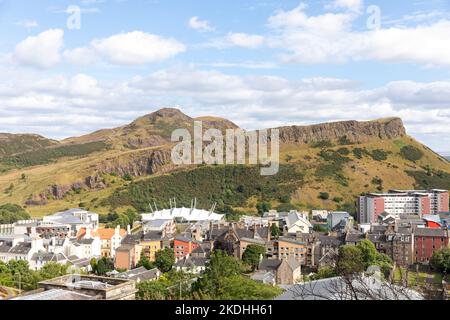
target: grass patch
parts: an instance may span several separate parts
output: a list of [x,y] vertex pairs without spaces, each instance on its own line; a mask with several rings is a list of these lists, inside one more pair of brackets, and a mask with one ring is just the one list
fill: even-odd
[[14,166],[20,168],[33,166],[46,164],[54,162],[58,159],[68,157],[85,156],[95,152],[107,149],[108,145],[103,142],[92,142],[84,144],[69,145],[51,148],[45,148],[33,151],[23,153],[12,156],[1,158],[0,162],[5,165]]

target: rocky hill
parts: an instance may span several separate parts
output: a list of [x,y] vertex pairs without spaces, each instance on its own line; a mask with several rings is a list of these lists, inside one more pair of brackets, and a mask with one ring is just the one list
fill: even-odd
[[306,126],[280,127],[281,171],[276,177],[263,178],[254,172],[257,167],[243,166],[201,166],[177,167],[171,163],[171,134],[174,129],[185,128],[192,132],[194,120],[202,120],[204,129],[217,128],[221,130],[238,128],[235,124],[225,119],[212,117],[191,118],[177,109],[161,109],[118,128],[101,130],[88,135],[67,139],[59,142],[32,135],[25,135],[35,139],[14,137],[14,148],[5,149],[0,155],[0,203],[16,203],[26,207],[31,214],[37,216],[70,207],[81,206],[102,212],[113,210],[120,211],[132,207],[143,211],[148,201],[155,201],[162,207],[170,197],[176,197],[187,206],[192,197],[199,197],[199,203],[207,206],[216,201],[222,211],[256,212],[256,207],[262,204],[278,207],[348,209],[354,205],[354,197],[362,192],[382,190],[394,188],[435,187],[450,189],[450,163],[446,160],[407,135],[401,119],[392,118],[361,122],[346,121]]

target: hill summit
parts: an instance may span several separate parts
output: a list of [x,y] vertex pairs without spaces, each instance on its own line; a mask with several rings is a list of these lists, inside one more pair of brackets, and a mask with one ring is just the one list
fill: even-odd
[[274,177],[262,178],[255,173],[257,168],[250,166],[175,166],[171,160],[171,135],[174,129],[185,128],[192,132],[195,120],[202,120],[204,130],[214,128],[222,130],[239,128],[236,124],[226,119],[210,116],[193,118],[174,108],[164,108],[140,117],[128,124],[115,128],[99,130],[90,134],[58,141],[49,140],[37,135],[18,135],[0,134],[0,191],[0,202],[26,205],[31,214],[35,216],[67,208],[80,206],[101,212],[120,211],[132,207],[143,211],[150,200],[163,207],[169,197],[176,197],[180,204],[189,205],[190,198],[197,197],[206,207],[217,201],[222,212],[237,210],[249,213],[254,212],[257,204],[263,202],[286,210],[290,208],[318,208],[352,210],[357,194],[392,189],[433,188],[450,189],[450,163],[445,159],[407,135],[401,118],[390,118],[368,121],[342,121],[303,126],[286,126],[278,128],[280,132],[280,173]]

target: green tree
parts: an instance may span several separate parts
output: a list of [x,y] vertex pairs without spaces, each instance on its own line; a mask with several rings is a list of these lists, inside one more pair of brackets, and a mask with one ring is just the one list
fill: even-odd
[[166,285],[160,281],[144,281],[137,284],[138,291],[136,295],[137,300],[165,300],[168,298],[169,292]]
[[252,270],[256,270],[258,267],[261,260],[264,256],[265,252],[265,248],[263,246],[257,245],[248,245],[243,254],[242,258],[243,262],[252,267]]
[[256,205],[256,209],[257,209],[259,214],[262,215],[266,212],[268,212],[272,207],[270,203],[271,202],[262,201],[264,202],[258,202]]
[[443,273],[446,274],[450,271],[450,247],[446,247],[441,249],[434,252],[430,260],[430,264],[433,269]]
[[159,270],[163,271],[161,272],[166,272],[170,271],[175,263],[175,259],[174,252],[171,248],[166,248],[157,252],[156,251],[155,259],[155,263]]
[[146,255],[142,254],[140,259],[137,265],[137,267],[143,267],[147,269],[147,270],[151,270],[151,269],[155,268],[156,264],[155,263],[150,261]]
[[336,267],[336,271],[340,276],[345,276],[364,271],[364,261],[360,249],[355,246],[349,245],[345,245],[340,247],[337,259]]
[[271,300],[275,297],[281,294],[283,290],[275,286],[267,285],[259,283],[248,278],[240,275],[235,275],[223,279],[221,286],[218,290],[217,294],[214,299],[227,300]]
[[28,291],[37,289],[38,283],[41,279],[38,273],[33,271],[29,269],[29,265],[27,261],[23,260],[11,260],[7,263],[7,267],[9,268],[12,279],[14,283],[14,287],[18,288],[22,290]]
[[45,280],[50,279],[51,279],[62,276],[67,274],[67,272],[68,266],[54,262],[49,262],[44,265],[39,272],[41,278]]
[[309,278],[312,280],[316,280],[334,277],[336,276],[336,273],[334,269],[328,266],[324,266],[324,267],[319,268],[317,273]]
[[0,206],[0,224],[11,224],[16,222],[20,220],[25,220],[30,219],[30,215],[23,208],[18,205],[14,204],[5,204]]
[[281,234],[280,228],[275,224],[272,224],[270,228],[272,238],[277,239],[278,239]]
[[364,263],[364,269],[366,269],[370,266],[375,264],[378,254],[378,253],[374,244],[369,240],[366,239],[359,242],[356,247],[360,250],[362,259]]
[[96,274],[100,276],[107,275],[105,274],[114,270],[114,264],[113,260],[109,259],[105,257],[102,257],[101,259],[97,261],[96,266]]
[[217,250],[211,255],[210,260],[207,265],[205,271],[203,275],[194,285],[194,290],[199,292],[202,295],[206,294],[211,297],[215,297],[220,289],[225,278],[233,276],[239,275],[241,271],[240,261],[234,257],[228,255],[221,250]]

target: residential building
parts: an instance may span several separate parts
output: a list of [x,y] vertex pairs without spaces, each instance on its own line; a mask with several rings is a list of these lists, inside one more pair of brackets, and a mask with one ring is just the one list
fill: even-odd
[[185,256],[177,261],[174,267],[178,271],[188,272],[191,273],[196,274],[200,274],[204,272],[206,268],[206,265],[209,260],[208,258],[198,257]]
[[416,215],[420,216],[449,211],[449,194],[447,190],[433,189],[429,190],[392,190],[387,193],[371,193],[364,196],[360,196],[358,200],[358,221],[361,223],[367,223],[376,222],[379,215],[385,212],[399,216],[408,215]]
[[312,210],[312,217],[314,220],[322,222],[323,221],[327,221],[327,219],[329,212],[328,210]]
[[144,255],[151,261],[155,261],[156,257],[156,252],[160,251],[162,248],[162,234],[159,232],[152,231],[154,232],[148,232],[142,235],[144,236],[140,239],[139,245],[141,248],[141,256]]
[[[101,256],[108,258],[114,258],[115,254],[115,250],[120,246],[123,239],[127,234],[127,232],[125,229],[121,229],[119,225],[115,228],[99,228],[95,230],[90,231],[90,238],[99,238],[101,243]],[[80,240],[86,238],[86,227],[79,230],[76,238]]]
[[114,276],[117,278],[131,280],[137,281],[136,282],[136,283],[140,283],[142,281],[154,281],[158,280],[161,276],[162,272],[156,268],[149,270],[148,270],[144,267],[140,267],[135,269],[127,271],[128,272],[119,273]]
[[415,263],[428,264],[434,252],[440,249],[449,245],[449,229],[423,228],[416,228],[414,231],[414,239],[415,259]]
[[275,259],[263,259],[260,264],[258,268],[259,272],[258,272],[251,278],[259,282],[281,285],[291,285],[297,283],[301,278],[301,265],[296,259],[291,257],[286,259],[279,260]]
[[211,229],[208,236],[208,240],[214,244],[214,248],[222,250],[238,258],[241,258],[246,248],[250,244],[254,244],[264,246],[268,251],[271,247],[270,240],[270,231],[268,227],[262,227],[256,226],[249,228],[243,228],[239,227],[234,223],[229,224],[215,224]]
[[144,223],[143,226],[143,230],[145,233],[150,232],[158,232],[166,234],[175,234],[176,232],[176,224],[174,219],[170,219],[160,219],[150,220]]
[[184,258],[192,253],[192,251],[200,246],[199,242],[193,240],[193,239],[185,237],[186,236],[176,236],[174,240],[174,251],[175,257],[177,261]]
[[134,269],[138,261],[136,258],[136,251],[135,249],[136,245],[128,244],[122,244],[116,251],[115,264],[115,268],[118,269],[126,270],[130,270]]
[[332,230],[333,229],[337,226],[343,221],[344,224],[345,226],[351,217],[349,213],[347,212],[339,211],[335,211],[337,212],[330,212],[327,217],[327,224],[328,230]]
[[280,237],[275,243],[275,256],[280,260],[293,258],[298,261],[302,265],[306,265],[307,261],[307,243],[296,239],[291,237]]
[[291,211],[285,219],[285,225],[284,230],[287,234],[294,235],[298,233],[296,232],[309,233],[312,231],[313,227],[309,220],[308,220],[307,216],[296,211]]

